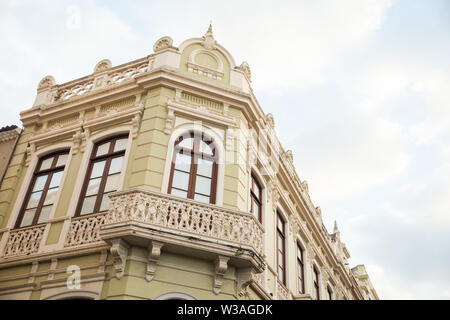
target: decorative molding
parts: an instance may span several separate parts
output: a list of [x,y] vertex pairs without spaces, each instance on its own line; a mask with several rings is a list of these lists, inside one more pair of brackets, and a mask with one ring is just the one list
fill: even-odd
[[38,92],[44,91],[51,88],[56,84],[55,80],[53,76],[45,76],[39,83],[38,88]]
[[213,50],[216,49],[216,45],[217,43],[215,39],[214,38],[212,30],[212,25],[210,24],[208,29],[206,33],[202,38],[202,44],[205,48],[209,50]]
[[54,278],[56,267],[57,269],[58,259],[56,258],[52,258],[48,276],[48,280],[53,280]]
[[146,273],[146,279],[149,283],[152,280],[156,271],[157,263],[160,257],[161,253],[161,248],[162,248],[164,244],[160,242],[156,241],[152,241],[151,245],[148,248],[148,255]]
[[28,282],[30,284],[34,283],[35,279],[35,276],[38,270],[39,264],[39,262],[37,261],[33,261],[32,263],[32,267],[29,275]]
[[224,275],[226,272],[228,268],[228,262],[230,258],[228,257],[222,256],[218,256],[215,262],[215,274],[213,288],[214,293],[217,295],[221,292],[221,290],[223,282]]
[[173,42],[172,38],[168,36],[164,36],[156,41],[153,47],[154,52],[156,53],[165,50],[163,49],[171,48],[173,43]]
[[36,145],[34,143],[30,143],[26,150],[26,157],[25,166],[28,167],[30,165],[32,157],[33,157],[36,151]]
[[125,270],[126,263],[126,259],[128,255],[129,246],[124,240],[120,239],[112,239],[111,242],[111,246],[110,251],[113,257],[114,262],[114,266],[116,273],[116,277],[117,279],[121,279],[124,274]]
[[97,63],[94,69],[94,73],[98,73],[105,70],[110,69],[112,66],[112,64],[110,60],[108,59],[104,59]]
[[249,83],[250,81],[251,83],[251,71],[248,63],[244,61],[238,68],[239,70],[243,71]]

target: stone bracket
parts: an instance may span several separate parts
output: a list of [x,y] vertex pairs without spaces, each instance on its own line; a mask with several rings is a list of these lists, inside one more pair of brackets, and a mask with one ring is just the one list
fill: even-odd
[[215,262],[215,274],[213,288],[214,293],[217,295],[221,292],[221,290],[223,282],[224,275],[226,272],[228,268],[228,262],[230,258],[225,256],[218,256]]
[[246,269],[241,269],[238,271],[237,282],[237,294],[239,298],[241,298],[248,295],[247,289],[253,282],[254,281],[253,276],[253,268],[244,268]]
[[117,279],[121,279],[124,273],[125,269],[126,261],[128,254],[129,247],[128,245],[124,240],[120,239],[114,239],[112,240],[111,241],[111,246],[110,251],[113,257],[114,261],[114,266],[116,273],[116,277]]
[[153,240],[151,244],[148,248],[148,257],[146,273],[146,279],[149,283],[154,277],[154,275],[156,271],[157,263],[160,257],[161,253],[161,248],[162,248],[164,244],[160,242],[154,241]]

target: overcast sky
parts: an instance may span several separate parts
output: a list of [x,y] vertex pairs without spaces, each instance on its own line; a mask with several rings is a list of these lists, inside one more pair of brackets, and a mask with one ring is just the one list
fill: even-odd
[[19,112],[32,106],[38,82],[46,75],[53,75],[58,84],[90,74],[98,61],[107,57],[116,65],[151,54],[154,41],[163,36],[172,36],[175,47],[187,38],[203,36],[212,19],[215,38],[234,55],[237,65],[246,60],[251,66],[254,91],[264,111],[274,115],[277,133],[285,149],[292,149],[296,168],[301,180],[308,180],[312,202],[321,207],[325,225],[332,231],[333,220],[337,220],[342,238],[351,253],[350,265],[364,263],[381,299],[450,299],[450,2],[445,0],[342,1],[126,1],[49,1],[0,0],[0,125],[20,124]]

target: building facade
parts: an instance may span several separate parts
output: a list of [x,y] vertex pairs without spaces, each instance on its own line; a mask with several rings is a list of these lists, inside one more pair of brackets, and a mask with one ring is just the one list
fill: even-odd
[[0,128],[0,186],[11,158],[12,154],[17,143],[20,135],[21,131],[17,126],[13,125],[12,126],[8,126]]
[[275,133],[273,115],[264,114],[251,88],[251,72],[247,62],[237,65],[230,53],[215,40],[210,26],[204,37],[188,39],[175,48],[169,36],[156,41],[151,55],[116,67],[107,59],[98,62],[91,75],[60,85],[50,75],[40,81],[33,107],[20,113],[23,129],[0,190],[0,299],[61,299],[70,298],[115,299],[365,299],[364,288],[348,267],[347,260],[350,256],[337,227],[331,235],[323,225],[320,208],[313,205],[309,197],[307,182],[300,180],[294,168],[292,151],[283,149]]

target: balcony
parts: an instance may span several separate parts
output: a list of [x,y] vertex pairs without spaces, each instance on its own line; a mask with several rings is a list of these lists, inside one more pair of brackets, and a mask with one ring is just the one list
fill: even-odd
[[[217,294],[220,290],[221,280],[229,265],[235,266],[238,274],[238,290],[244,290],[251,282],[263,283],[260,274],[266,267],[262,257],[263,229],[260,223],[250,214],[157,192],[140,189],[132,189],[112,194],[108,212],[72,218],[64,242],[64,252],[78,251],[83,248],[87,249],[108,243],[113,256],[116,275],[119,279],[123,275],[129,247],[134,246],[145,247],[148,251],[148,259],[146,277],[149,282],[153,277],[161,251],[170,252],[214,262],[216,272],[214,289]],[[7,259],[33,256],[41,251],[45,224],[22,229],[9,231],[3,257]]]
[[130,190],[116,193],[111,196],[110,208],[101,227],[100,236],[103,240],[113,245],[120,239],[131,245],[135,245],[147,247],[152,245],[152,241],[164,244],[164,250],[206,259],[214,259],[218,256],[228,257],[230,263],[239,268],[254,267],[260,272],[263,268],[262,251],[263,229],[253,216],[249,214],[187,199],[184,199],[161,193],[139,189]]

